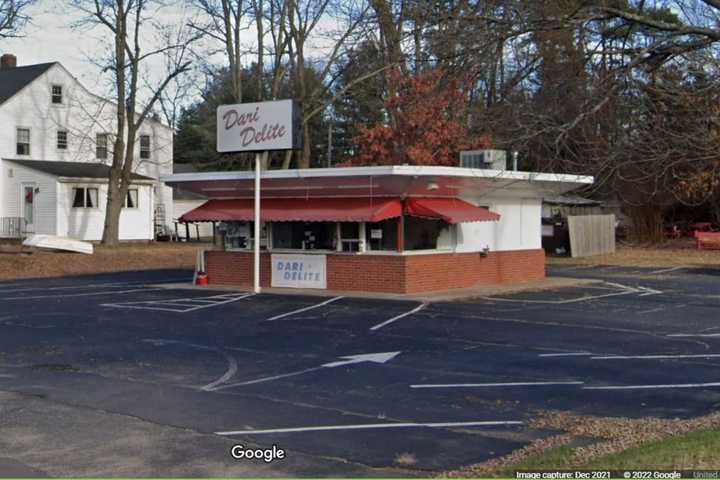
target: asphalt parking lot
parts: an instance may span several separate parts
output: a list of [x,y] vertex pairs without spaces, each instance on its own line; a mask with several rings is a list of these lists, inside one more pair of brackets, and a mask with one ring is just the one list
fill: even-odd
[[[551,291],[525,293],[449,303],[420,304],[416,302],[174,289],[156,285],[189,279],[191,271],[161,271],[0,283],[0,471],[3,475],[238,476],[245,475],[426,476],[505,454],[551,432],[531,430],[526,423],[540,410],[563,410],[592,415],[690,417],[708,413],[720,406],[720,270],[552,266],[550,275],[600,279],[599,283]],[[233,459],[228,452],[235,445],[285,448],[287,457],[272,463]]]

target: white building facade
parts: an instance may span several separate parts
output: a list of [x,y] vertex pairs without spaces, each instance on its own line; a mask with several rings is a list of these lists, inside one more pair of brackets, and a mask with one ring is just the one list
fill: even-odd
[[[5,54],[0,60],[0,238],[32,233],[40,233],[93,241],[101,240],[107,199],[107,167],[112,161],[117,106],[112,102],[91,93],[59,63],[17,66],[15,57]],[[155,222],[160,217],[168,220],[161,223],[169,227],[173,214],[172,190],[158,179],[172,172],[173,144],[172,130],[156,120],[148,119],[143,124],[136,140],[133,183],[120,219],[120,240],[152,240],[155,235]]]

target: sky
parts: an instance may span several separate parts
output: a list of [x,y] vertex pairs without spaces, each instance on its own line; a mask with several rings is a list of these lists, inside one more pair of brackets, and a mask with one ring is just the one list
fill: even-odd
[[79,14],[66,6],[60,7],[60,2],[49,0],[41,0],[27,12],[32,18],[32,22],[27,27],[23,38],[5,40],[0,43],[0,52],[15,54],[18,59],[18,66],[49,62],[59,61],[80,80],[90,88],[98,77],[98,68],[89,61],[87,57],[97,52],[97,45],[90,35],[73,29],[72,25],[82,18]]
[[[105,50],[104,45],[112,40],[106,29],[98,27],[91,29],[79,25],[85,14],[69,6],[71,1],[40,0],[27,11],[32,20],[25,30],[24,37],[0,41],[0,54],[9,53],[16,55],[19,66],[59,61],[86,87],[94,93],[104,96],[109,96],[111,92],[111,77],[106,73],[101,75],[101,68],[92,61]],[[155,13],[155,19],[165,22],[185,22],[188,14],[180,2],[174,4],[170,1],[170,5]],[[159,77],[163,71],[162,57],[158,56],[156,61],[149,66]]]
[[[105,28],[97,28],[93,30],[78,27],[78,23],[84,18],[84,14],[71,6],[70,0],[38,0],[27,12],[32,19],[25,31],[25,37],[0,41],[0,54],[11,53],[17,56],[19,66],[40,63],[59,61],[90,90],[99,95],[108,96],[112,93],[110,78],[108,74],[101,76],[99,67],[92,62],[104,49],[102,44],[112,40]],[[185,6],[187,2],[180,0],[170,1],[155,14],[154,19],[165,24],[185,24],[195,14]],[[309,43],[308,54],[321,56],[331,49],[332,42],[317,38]],[[157,57],[156,61],[150,65],[150,71],[160,77],[164,69],[161,58]],[[243,32],[249,46],[254,46],[256,36],[253,25]],[[317,30],[332,29],[337,26],[328,18],[322,20]],[[223,55],[217,55],[211,59],[217,63],[224,63]],[[246,58],[248,62],[254,60],[254,56]],[[149,41],[156,42],[154,37]]]

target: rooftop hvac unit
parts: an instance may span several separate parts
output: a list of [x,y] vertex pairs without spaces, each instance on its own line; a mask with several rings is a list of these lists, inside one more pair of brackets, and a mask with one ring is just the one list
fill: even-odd
[[465,168],[481,169],[504,170],[507,168],[507,153],[503,150],[480,150],[464,151],[460,152],[460,167]]

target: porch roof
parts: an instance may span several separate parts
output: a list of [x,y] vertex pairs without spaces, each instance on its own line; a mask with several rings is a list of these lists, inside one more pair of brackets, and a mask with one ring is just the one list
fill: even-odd
[[[83,179],[87,178],[92,179],[108,179],[110,168],[108,164],[89,162],[76,162],[54,161],[32,160],[2,159],[5,161],[9,161],[24,167],[29,168],[58,177],[74,178]],[[153,179],[149,177],[132,172],[131,180],[144,181],[152,181]]]

